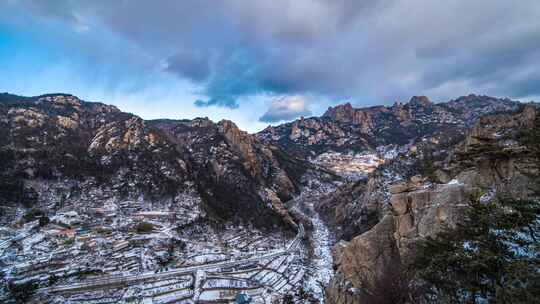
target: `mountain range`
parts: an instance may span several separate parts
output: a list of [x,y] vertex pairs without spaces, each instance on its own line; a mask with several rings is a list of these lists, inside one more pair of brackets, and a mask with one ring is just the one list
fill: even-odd
[[[178,120],[168,119],[146,120],[103,103],[83,101],[69,94],[50,94],[32,97],[24,97],[5,93],[0,96],[0,224],[11,226],[23,210],[37,208],[53,213],[67,205],[92,205],[123,201],[142,201],[170,206],[179,215],[180,227],[195,226],[202,222],[231,222],[237,225],[248,224],[269,231],[295,231],[300,223],[314,225],[294,208],[294,201],[309,194],[316,210],[332,230],[336,243],[333,254],[335,276],[327,286],[327,303],[367,303],[365,295],[358,291],[363,283],[358,274],[367,268],[376,277],[409,260],[416,240],[439,231],[442,225],[459,222],[459,204],[478,187],[496,192],[509,191],[521,196],[530,196],[526,189],[538,172],[530,147],[523,143],[521,133],[533,127],[538,116],[537,106],[507,99],[470,95],[441,103],[434,103],[424,96],[414,96],[407,103],[356,109],[349,103],[331,107],[320,117],[301,118],[284,124],[269,127],[255,134],[242,131],[231,121],[214,122],[206,118]],[[376,246],[382,246],[384,253],[376,252]]]

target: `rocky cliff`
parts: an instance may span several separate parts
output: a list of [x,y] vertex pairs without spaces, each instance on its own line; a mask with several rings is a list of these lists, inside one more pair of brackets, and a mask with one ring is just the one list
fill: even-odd
[[[417,166],[415,171],[406,174],[392,169],[398,168],[395,163],[390,167],[383,166],[379,171],[387,172],[381,183],[381,175],[374,174],[370,179],[380,181],[377,188],[364,188],[358,197],[363,198],[377,195],[384,211],[376,225],[365,224],[364,228],[368,230],[354,237],[349,241],[342,241],[334,247],[334,258],[336,275],[327,290],[327,303],[391,303],[387,301],[399,296],[401,271],[412,261],[415,253],[415,243],[420,239],[434,235],[444,227],[455,225],[460,220],[471,196],[481,194],[480,200],[486,202],[500,194],[523,198],[532,196],[531,188],[538,182],[539,171],[539,159],[526,139],[524,134],[534,126],[538,117],[538,110],[532,106],[522,106],[519,110],[482,117],[468,132],[464,140],[448,151],[444,160],[435,162],[430,170]],[[422,153],[415,153],[404,158],[405,165],[416,165],[414,158],[422,157]],[[436,173],[425,177],[409,174],[435,172]],[[369,206],[369,201],[360,200],[357,204]]]

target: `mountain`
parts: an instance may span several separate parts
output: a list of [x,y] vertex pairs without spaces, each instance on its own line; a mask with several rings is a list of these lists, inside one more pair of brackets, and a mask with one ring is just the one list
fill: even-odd
[[[239,281],[264,291],[262,297],[305,303],[326,297],[326,303],[407,303],[396,299],[404,297],[402,270],[413,265],[420,242],[460,223],[472,196],[487,204],[502,195],[523,199],[537,199],[534,189],[540,176],[539,113],[537,105],[484,96],[470,95],[443,103],[433,103],[426,97],[414,97],[407,103],[358,109],[346,104],[330,108],[320,117],[303,118],[253,134],[242,131],[230,120],[214,122],[206,118],[146,120],[107,104],[83,101],[69,94],[50,94],[32,97],[0,94],[0,226],[0,262],[4,267],[0,291],[1,300],[31,296],[26,287],[40,288],[36,301],[47,302],[53,295],[47,287],[64,286],[67,290],[87,277],[98,281],[105,275],[122,279],[127,274],[137,284],[104,290],[98,284],[86,292],[58,292],[58,303],[97,299],[115,301],[138,296],[138,291],[148,288],[151,300],[170,296],[160,278],[173,279],[178,268],[197,269],[176,283],[179,289],[170,293],[177,298],[214,298],[216,287],[231,297]],[[139,282],[141,270],[156,281]]]
[[[445,228],[454,227],[461,222],[471,198],[476,197],[485,205],[497,198],[505,197],[518,200],[538,199],[538,183],[540,176],[540,159],[538,155],[538,142],[530,139],[530,134],[539,123],[540,115],[536,106],[524,105],[514,111],[494,114],[480,117],[474,126],[467,131],[462,141],[450,147],[441,161],[433,161],[429,150],[409,151],[390,162],[381,166],[366,180],[351,187],[343,188],[332,194],[325,200],[320,201],[318,207],[323,213],[328,213],[332,222],[344,231],[340,241],[334,248],[334,266],[337,272],[327,290],[327,303],[394,303],[409,292],[403,285],[406,275],[402,271],[409,269],[415,258],[418,242],[429,237],[434,237]],[[362,218],[354,215],[371,213],[375,215]],[[342,220],[342,214],[352,215],[349,219]],[[428,162],[430,166],[419,165]],[[392,285],[392,291],[387,290]]]
[[456,137],[463,136],[467,128],[472,126],[478,117],[491,113],[515,110],[519,106],[519,102],[508,99],[502,99],[485,96],[469,95],[443,103],[434,103],[424,96],[416,96],[411,98],[409,102],[404,104],[396,103],[391,106],[378,106],[366,108],[355,108],[349,103],[331,107],[320,117],[301,118],[292,122],[277,126],[270,126],[257,134],[258,138],[267,143],[271,143],[279,146],[290,154],[307,159],[314,159],[324,153],[331,152],[347,153],[386,152],[395,153],[394,148],[424,141],[429,138],[435,140],[450,140]]
[[14,206],[19,203],[29,207],[46,206],[55,209],[67,204],[85,202],[135,200],[163,201],[184,213],[186,224],[209,214],[211,218],[240,220],[262,226],[294,226],[293,222],[283,205],[298,190],[299,180],[289,176],[288,170],[294,175],[295,170],[305,170],[302,162],[288,161],[277,148],[262,144],[257,138],[242,131],[231,121],[213,122],[207,119],[147,121],[109,105],[83,101],[72,95],[52,94],[34,97],[23,97],[3,93],[0,97],[0,144],[2,189],[0,195],[2,206]]
[[[354,201],[366,199],[351,194],[374,185],[366,183],[365,175],[386,162],[387,167],[399,162],[392,161],[399,152],[411,153],[421,150],[431,158],[420,167],[446,158],[448,149],[464,138],[466,131],[484,114],[517,110],[520,104],[515,101],[484,96],[470,95],[443,103],[432,103],[426,96],[412,97],[408,103],[357,109],[348,104],[329,108],[322,117],[302,118],[290,123],[268,128],[252,136],[242,131],[232,122],[226,120],[216,123],[204,118],[189,120],[145,120],[109,105],[84,101],[68,94],[53,94],[31,97],[0,94],[0,147],[3,185],[0,195],[4,205],[18,202],[29,206],[52,202],[61,202],[79,200],[166,200],[182,210],[188,222],[210,215],[217,218],[242,220],[269,227],[283,222],[290,226],[294,224],[283,203],[291,199],[309,180],[309,172],[320,172],[319,165],[345,177],[356,176],[357,184],[347,184],[325,199],[331,201],[341,195],[351,198],[348,204],[357,205]],[[374,216],[383,212],[378,204],[372,204],[373,208],[349,212],[336,206],[322,214],[344,230],[339,234],[347,240],[365,229],[363,223],[373,221]],[[411,170],[413,166],[400,164],[401,170]]]
[[213,211],[231,218],[237,216],[254,221],[267,221],[265,214],[268,205],[290,224],[295,225],[282,204],[291,199],[298,188],[288,174],[289,166],[275,155],[279,153],[275,147],[270,147],[262,144],[256,138],[241,130],[231,121],[223,120],[216,124],[207,119],[195,119],[191,121],[156,120],[147,122],[152,126],[164,131],[170,141],[183,151],[184,158],[205,202],[211,207]]

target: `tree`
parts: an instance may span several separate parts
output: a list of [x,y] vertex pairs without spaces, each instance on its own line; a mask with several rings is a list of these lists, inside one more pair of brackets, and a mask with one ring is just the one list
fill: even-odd
[[42,227],[50,223],[50,220],[48,216],[44,215],[39,218],[39,226]]
[[27,303],[27,302],[34,294],[38,288],[39,287],[37,283],[33,281],[30,281],[20,284],[8,283],[8,288],[12,296],[16,303]]
[[540,303],[540,274],[538,267],[540,260],[538,236],[540,225],[540,205],[538,201],[522,201],[503,198],[498,198],[488,202],[482,202],[478,199],[472,199],[462,222],[458,223],[456,227],[445,229],[434,237],[418,242],[416,259],[412,266],[416,272],[416,277],[426,292],[423,297],[426,302],[433,303]]
[[38,219],[42,220],[40,219],[47,216],[46,215],[44,211],[40,209],[36,208],[31,208],[30,210],[29,208],[23,216],[23,220],[24,218],[25,222],[30,222]]
[[294,298],[292,294],[287,294],[283,296],[282,303],[285,304],[294,304]]
[[151,223],[145,222],[140,222],[136,227],[136,231],[139,233],[147,233],[152,232],[154,227],[153,226]]
[[54,274],[53,274],[49,277],[48,281],[48,285],[51,286],[55,284],[59,281],[59,278]]

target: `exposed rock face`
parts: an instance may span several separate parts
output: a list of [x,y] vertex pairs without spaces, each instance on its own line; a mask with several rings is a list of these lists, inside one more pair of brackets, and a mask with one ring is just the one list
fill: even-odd
[[508,99],[498,99],[485,96],[468,95],[445,103],[432,103],[426,96],[414,97],[406,104],[397,103],[390,107],[380,106],[365,108],[355,108],[349,103],[329,108],[322,117],[301,118],[293,122],[274,127],[269,127],[257,134],[257,137],[266,142],[272,142],[291,154],[305,158],[313,157],[329,151],[342,152],[356,152],[375,151],[378,146],[394,145],[401,146],[431,138],[446,140],[463,136],[467,128],[473,125],[477,118],[483,115],[496,112],[514,110],[518,108],[519,103]]
[[321,199],[316,206],[317,209],[326,221],[331,224],[338,239],[350,240],[355,236],[360,234],[372,228],[380,219],[385,210],[384,201],[386,200],[386,196],[383,192],[378,190],[382,187],[380,178],[376,175],[368,180],[364,180],[342,186],[334,192],[329,194]]
[[[414,242],[418,239],[434,235],[446,226],[452,227],[458,222],[463,210],[466,206],[473,189],[463,184],[457,183],[450,184],[437,184],[427,188],[393,194],[390,199],[392,213],[395,225],[394,234],[394,238],[399,249],[403,261],[410,261],[412,253],[414,255]],[[415,188],[407,188],[410,190]]]
[[337,122],[346,123],[351,123],[359,126],[359,131],[362,133],[370,133],[376,125],[376,121],[379,119],[382,114],[387,112],[390,110],[388,108],[380,106],[367,109],[354,109],[349,102],[344,105],[342,105],[328,109],[322,117],[328,117],[332,120]]
[[531,177],[540,175],[536,157],[525,144],[522,139],[523,131],[532,128],[538,115],[538,108],[528,105],[516,113],[504,113],[481,118],[477,125],[473,128],[462,143],[458,145],[447,164],[441,166],[441,170],[461,181],[482,188],[497,187],[498,191],[509,193],[516,197],[523,197],[530,194]]
[[410,99],[409,103],[411,106],[416,107],[428,107],[432,105],[432,103],[427,96],[414,96]]
[[361,303],[367,297],[364,293],[365,288],[370,288],[375,281],[384,276],[391,275],[390,272],[398,272],[400,265],[400,256],[393,235],[395,228],[395,224],[392,216],[387,215],[380,222],[367,232],[361,235],[356,237],[347,243],[342,243],[337,246],[344,246],[341,252],[336,253],[337,259],[335,265],[337,269],[337,275],[333,280],[327,291],[327,302],[332,304],[357,303]]
[[252,136],[240,130],[229,120],[216,124],[206,119],[197,119],[189,121],[147,121],[104,104],[85,102],[71,95],[56,94],[27,98],[3,93],[0,97],[0,155],[3,161],[1,177],[0,203],[6,205],[21,202],[29,206],[47,201],[84,200],[102,201],[113,200],[144,199],[173,202],[180,209],[185,209],[186,219],[190,221],[207,214],[218,218],[243,220],[269,227],[285,224],[294,225],[283,204],[297,189],[271,149]]
[[252,137],[247,134],[246,132],[239,130],[237,126],[232,122],[227,120],[222,120],[218,125],[218,129],[223,135],[231,147],[238,152],[242,156],[245,161],[244,166],[251,174],[253,177],[257,176],[261,174],[261,170],[257,162],[255,152],[253,146],[254,142]]
[[[483,193],[480,200],[488,201],[498,193],[524,198],[531,195],[530,190],[539,175],[538,161],[521,139],[523,132],[533,126],[538,116],[536,107],[524,106],[519,111],[482,117],[470,131],[462,142],[454,146],[444,161],[434,164],[434,169],[444,172],[447,182],[443,183],[434,176],[429,179],[418,175],[404,174],[394,161],[392,165],[396,176],[411,176],[404,181],[387,174],[386,181],[381,181],[378,186],[368,192],[365,188],[356,194],[349,192],[353,196],[364,199],[368,193],[379,193],[378,197],[389,207],[379,222],[366,232],[354,237],[350,242],[343,242],[336,244],[334,261],[337,273],[327,290],[327,299],[329,303],[373,303],[373,295],[366,292],[370,290],[377,290],[377,284],[392,286],[387,279],[396,277],[396,271],[405,267],[414,259],[416,242],[428,236],[433,236],[444,227],[456,225],[460,220],[472,194]],[[413,165],[417,163],[410,158],[402,166]],[[357,198],[357,203],[362,207],[368,203]],[[381,172],[393,168],[381,168]],[[390,193],[386,197],[380,193]]]
[[[150,124],[164,131],[169,139],[176,144],[178,148],[184,151],[184,158],[189,165],[202,195],[209,206],[219,214],[229,217],[249,218],[255,222],[266,222],[270,224],[279,224],[279,220],[284,220],[287,224],[294,225],[292,220],[283,206],[283,202],[289,200],[297,189],[284,168],[288,165],[280,163],[273,150],[259,142],[256,138],[240,130],[234,123],[225,120],[215,124],[206,119],[197,119],[192,121],[181,121],[163,120],[151,121]],[[271,216],[278,213],[279,217]]]
[[418,239],[433,235],[446,225],[452,226],[458,221],[469,195],[472,190],[462,184],[426,185],[412,182],[396,184],[390,187],[393,193],[389,200],[391,206],[389,211],[379,222],[366,232],[355,237],[349,242],[342,242],[336,245],[335,267],[338,272],[326,293],[330,303],[371,303],[375,296],[365,292],[380,289],[381,285],[392,286],[391,279],[399,277],[399,271],[413,260],[415,243]]
[[517,114],[509,113],[503,113],[496,115],[486,116],[481,118],[476,126],[471,129],[462,147],[467,151],[478,145],[493,143],[499,143],[503,145],[507,145],[510,142],[500,141],[501,138],[514,139],[519,135],[514,132],[524,129],[533,128],[537,110],[534,106],[528,105],[523,108],[523,110]]

